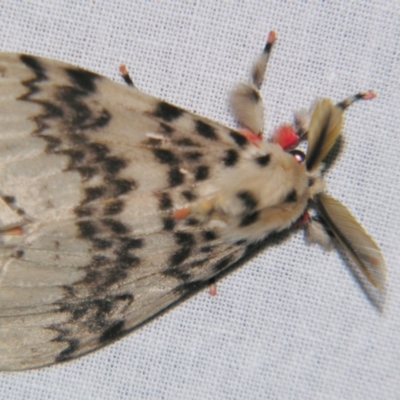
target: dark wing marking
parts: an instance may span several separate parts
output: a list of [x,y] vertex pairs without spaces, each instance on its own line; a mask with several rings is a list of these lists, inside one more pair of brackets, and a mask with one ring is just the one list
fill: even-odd
[[[239,148],[229,129],[168,104],[130,87],[124,87],[98,75],[63,63],[30,56],[3,53],[0,57],[1,76],[0,81],[0,191],[0,218],[9,222],[2,224],[0,258],[0,370],[13,370],[37,367],[73,358],[91,351],[119,337],[176,301],[240,258],[245,251],[244,247],[224,243],[217,235],[205,239],[195,219],[176,221],[171,216],[171,210],[195,200],[201,187],[214,177],[219,168],[235,168],[239,158]],[[22,227],[18,235],[10,235],[12,226]]]

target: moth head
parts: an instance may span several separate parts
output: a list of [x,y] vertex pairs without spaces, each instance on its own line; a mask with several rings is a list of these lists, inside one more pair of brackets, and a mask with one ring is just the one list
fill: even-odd
[[[335,105],[328,99],[317,100],[312,110],[308,125],[304,130],[308,140],[308,146],[306,155],[296,150],[290,152],[299,163],[304,163],[309,177],[309,198],[315,200],[315,204],[319,217],[309,219],[307,225],[308,241],[317,242],[326,248],[331,247],[330,236],[335,237],[337,241],[356,267],[355,272],[369,295],[371,295],[368,284],[382,293],[384,288],[386,277],[385,261],[378,246],[345,206],[337,200],[323,192],[324,186],[321,175],[322,163],[336,142],[343,126],[343,115],[346,108],[357,100],[362,99],[371,99],[375,97],[372,91],[355,95]],[[357,270],[362,274],[357,275]]]
[[[344,110],[356,101],[362,99],[371,99],[375,97],[374,93],[370,91],[369,92],[356,94],[335,105],[331,100],[327,98],[317,99],[309,113],[303,110],[296,114],[296,127],[284,125],[277,130],[272,140],[280,145],[283,149],[288,150],[291,155],[300,163],[304,163],[309,179],[309,195],[310,199],[314,199],[316,195],[322,192],[325,188],[322,178],[323,162],[330,152],[335,144],[342,130],[344,119]],[[307,139],[307,150],[305,154],[300,150],[291,148],[297,146],[302,139]]]

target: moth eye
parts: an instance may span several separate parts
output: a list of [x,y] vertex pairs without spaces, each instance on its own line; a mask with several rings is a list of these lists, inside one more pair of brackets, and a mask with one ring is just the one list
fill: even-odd
[[305,159],[306,157],[305,153],[299,150],[293,150],[289,153],[295,158],[298,163],[302,163]]

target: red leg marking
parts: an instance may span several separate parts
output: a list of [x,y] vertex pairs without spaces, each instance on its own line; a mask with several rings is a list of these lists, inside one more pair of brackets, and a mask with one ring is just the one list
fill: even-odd
[[297,134],[293,126],[286,124],[287,125],[283,125],[276,130],[272,138],[272,141],[280,145],[284,150],[289,149],[293,147],[300,141],[300,137]]

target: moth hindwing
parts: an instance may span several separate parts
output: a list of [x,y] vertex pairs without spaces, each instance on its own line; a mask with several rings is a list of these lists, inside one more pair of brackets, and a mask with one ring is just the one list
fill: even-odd
[[[371,93],[354,96],[335,106],[329,99],[317,100],[309,115],[297,122],[297,127],[286,125],[280,128],[270,141],[262,141],[263,111],[260,88],[275,36],[271,31],[263,53],[255,62],[251,83],[240,84],[232,93],[232,109],[244,128],[236,131],[144,93],[135,88],[125,68],[120,67],[127,86],[120,85],[92,72],[61,62],[28,55],[5,53],[0,54],[0,256],[0,370],[15,370],[33,368],[75,358],[113,341],[188,294],[242,258],[252,246],[272,233],[288,228],[297,221],[307,219],[307,206],[313,199],[320,206],[322,221],[350,254],[372,285],[382,290],[385,278],[384,261],[378,248],[342,204],[322,193],[321,164],[341,130],[344,109],[356,99],[372,97]],[[311,143],[306,156],[292,147],[307,136]],[[314,231],[326,239],[320,224]]]

